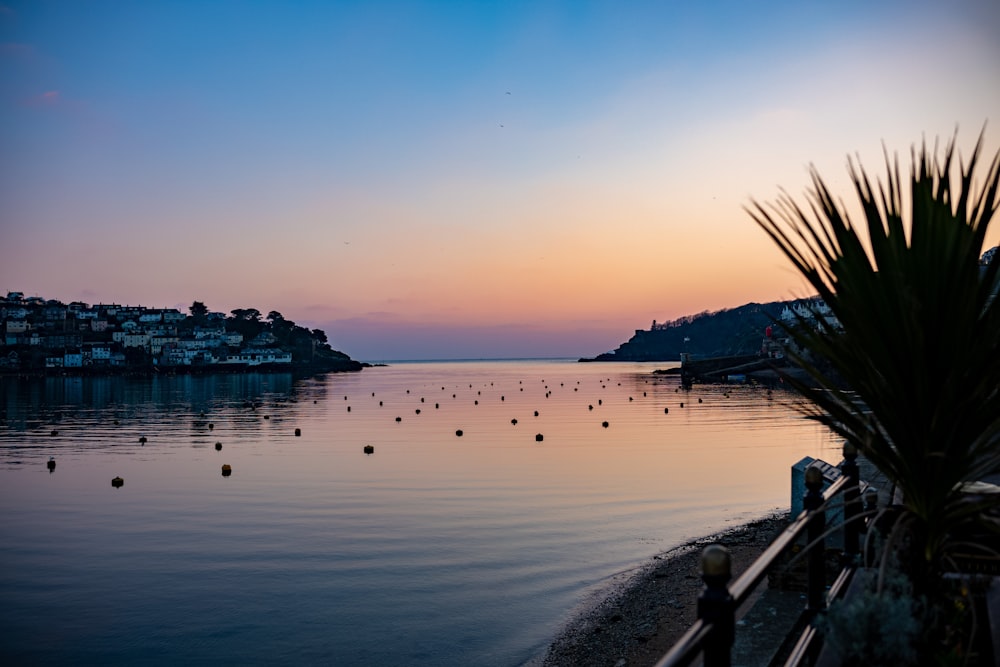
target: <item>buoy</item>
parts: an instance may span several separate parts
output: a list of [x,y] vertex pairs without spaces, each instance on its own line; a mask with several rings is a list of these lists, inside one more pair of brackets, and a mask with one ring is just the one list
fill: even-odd
[[664,407],[664,414],[668,414],[669,412],[669,408]]
[[116,477],[112,479],[111,484],[113,487],[118,488],[122,487],[124,483],[124,480],[120,477]]
[[608,421],[605,421],[601,423],[604,428],[608,428],[609,427],[609,423]]
[[518,422],[519,421],[515,418],[511,419],[511,425],[516,425]]
[[455,431],[456,436],[460,437],[463,435],[463,431],[460,429],[459,429]]
[[435,403],[435,409],[439,409],[439,404],[437,403]]
[[680,405],[681,408],[685,407],[684,406],[684,402],[681,402]]
[[703,403],[703,402],[702,398],[699,398],[698,401],[698,403]]
[[478,400],[475,400],[474,403],[476,405],[478,405],[479,401],[478,403]]
[[301,436],[301,430],[300,428],[296,428],[294,432],[294,435],[297,437]]
[[54,471],[56,464],[54,457],[50,457],[47,463],[47,467],[50,472]]
[[119,425],[120,423],[121,422],[117,419],[115,419],[113,423],[115,424],[113,425]]
[[209,422],[208,427],[210,430],[214,429],[214,423],[210,423]]
[[232,474],[232,467],[228,464],[224,464],[221,468],[221,472],[222,476],[227,477]]
[[418,415],[421,414],[421,410],[420,409],[416,409],[414,413]]
[[603,400],[601,399],[599,399],[598,404],[601,405],[603,404]]
[[588,405],[588,410],[592,411],[593,409],[593,405]]
[[422,404],[423,402],[424,404],[425,400],[422,396],[420,400]]
[[347,412],[350,412],[351,410],[351,406],[347,406]]
[[629,402],[632,402],[633,401],[633,397],[630,396],[629,398]]
[[535,439],[536,442],[542,442],[543,440],[543,436],[541,433],[537,433],[539,434],[536,434]]
[[51,436],[55,436],[58,435],[58,430],[53,429],[50,433]]
[[537,411],[538,410],[534,411],[534,416],[537,417],[539,416],[539,412]]
[[383,405],[383,401],[380,400],[379,402],[379,406],[382,407]]
[[401,417],[396,416],[395,420],[397,423],[401,422]]
[[216,441],[215,446],[216,451],[221,451],[222,447],[222,446],[221,442],[217,442]]
[[139,439],[139,443],[141,444],[145,444],[147,442],[147,438],[145,436],[141,436]]
[[364,453],[368,455],[373,454],[374,450],[373,446],[369,444],[370,445],[365,445],[363,449]]
[[267,420],[271,419],[270,418],[270,416],[268,415],[264,415],[264,419]]

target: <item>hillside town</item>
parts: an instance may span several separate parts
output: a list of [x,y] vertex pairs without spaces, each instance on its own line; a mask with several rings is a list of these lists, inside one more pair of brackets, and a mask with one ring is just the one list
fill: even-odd
[[78,301],[68,303],[9,291],[0,302],[0,373],[11,374],[207,372],[228,372],[248,370],[359,370],[362,365],[331,348],[323,330],[302,328],[273,310],[265,317],[256,309],[235,309],[228,315],[211,311],[201,302],[195,301],[187,314],[176,308],[158,308],[112,304],[89,304]]

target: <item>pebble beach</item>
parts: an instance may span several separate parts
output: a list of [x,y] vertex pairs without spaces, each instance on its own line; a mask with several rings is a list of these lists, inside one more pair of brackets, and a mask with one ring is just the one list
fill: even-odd
[[610,590],[601,600],[572,619],[551,644],[543,657],[531,667],[652,667],[696,619],[697,599],[703,587],[700,575],[700,554],[705,546],[716,543],[726,546],[732,554],[734,578],[757,558],[787,524],[787,513],[775,511],[769,515],[722,532],[687,542],[659,555],[635,570],[623,573],[611,584]]

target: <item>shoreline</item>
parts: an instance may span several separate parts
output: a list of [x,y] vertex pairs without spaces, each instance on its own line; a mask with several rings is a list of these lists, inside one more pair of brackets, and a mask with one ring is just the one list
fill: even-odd
[[705,546],[715,543],[724,544],[732,554],[734,579],[764,551],[778,533],[788,525],[787,510],[776,509],[761,517],[714,534],[691,540],[653,557],[633,570],[613,577],[602,597],[573,616],[539,656],[527,663],[525,667],[652,667],[669,649],[696,619],[697,599],[703,587],[700,575],[700,554]]

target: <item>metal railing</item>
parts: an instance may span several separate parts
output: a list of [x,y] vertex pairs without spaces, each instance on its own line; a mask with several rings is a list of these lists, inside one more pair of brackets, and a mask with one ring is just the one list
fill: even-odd
[[[728,551],[720,545],[707,546],[702,555],[702,577],[706,585],[698,601],[698,618],[657,663],[655,667],[679,667],[690,664],[701,655],[705,667],[730,667],[736,624],[736,611],[746,602],[786,551],[805,534],[806,538],[806,604],[797,627],[805,626],[784,665],[789,666],[814,661],[819,649],[819,641],[810,621],[825,608],[827,600],[839,597],[850,583],[859,554],[860,534],[864,526],[861,515],[860,484],[856,450],[845,442],[844,459],[840,466],[842,475],[825,490],[821,491],[824,480],[821,471],[815,467],[806,468],[805,481],[807,491],[803,500],[804,510],[733,583],[729,585],[731,566]],[[844,519],[842,527],[844,535],[843,568],[827,592],[825,558],[826,510],[839,493],[843,495]]]

